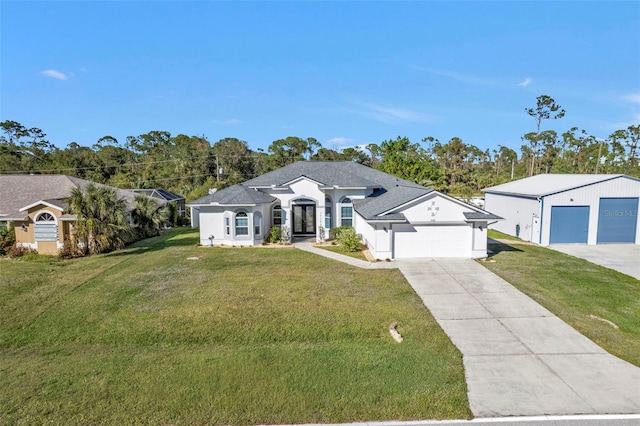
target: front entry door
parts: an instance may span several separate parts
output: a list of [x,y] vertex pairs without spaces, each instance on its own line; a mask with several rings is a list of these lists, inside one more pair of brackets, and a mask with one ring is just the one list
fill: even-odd
[[315,205],[293,205],[293,235],[315,235]]

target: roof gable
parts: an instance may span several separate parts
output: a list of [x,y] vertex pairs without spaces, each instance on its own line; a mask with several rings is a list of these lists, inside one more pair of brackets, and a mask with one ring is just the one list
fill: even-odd
[[262,188],[285,185],[301,177],[305,177],[326,187],[351,188],[371,188],[390,187],[399,182],[409,186],[421,186],[416,184],[354,162],[344,161],[328,162],[298,161],[245,182],[246,187]]
[[213,204],[230,205],[244,205],[269,204],[276,200],[276,198],[254,189],[250,188],[243,184],[237,184],[215,192],[188,204],[191,205],[209,205]]
[[[48,175],[0,175],[0,211],[0,220],[24,220],[25,214],[19,210],[24,207],[43,200],[58,206],[64,206],[65,200],[70,197],[71,191],[75,188],[85,189],[91,182],[78,178],[65,175]],[[128,210],[133,210],[135,206],[135,193],[129,190],[114,188],[117,197],[126,201]],[[99,186],[107,186],[95,183]]]

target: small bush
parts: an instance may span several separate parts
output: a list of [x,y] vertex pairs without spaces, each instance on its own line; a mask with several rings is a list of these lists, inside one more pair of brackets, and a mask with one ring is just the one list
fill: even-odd
[[0,226],[0,255],[6,255],[15,243],[15,228],[10,224],[8,225]]
[[37,254],[37,251],[33,249],[27,247],[17,246],[15,243],[14,245],[10,247],[7,253],[9,257],[15,258],[22,257],[29,254]]
[[79,247],[75,242],[68,239],[65,239],[63,246],[58,252],[59,258],[64,259],[68,259],[82,257],[86,255],[85,251]]
[[341,227],[336,227],[331,229],[331,234],[334,239],[339,240],[340,240],[340,235],[345,231],[349,229],[354,229],[350,226],[339,226]]
[[268,235],[266,239],[266,242],[271,243],[280,243],[281,233],[280,227],[276,226],[272,226],[270,230]]
[[341,230],[338,237],[336,237],[339,242],[344,249],[349,252],[355,252],[361,250],[361,243],[356,233],[354,228],[350,227],[340,227],[345,229]]
[[284,244],[289,244],[290,242],[290,232],[288,227],[286,226],[281,226],[280,233],[280,242]]

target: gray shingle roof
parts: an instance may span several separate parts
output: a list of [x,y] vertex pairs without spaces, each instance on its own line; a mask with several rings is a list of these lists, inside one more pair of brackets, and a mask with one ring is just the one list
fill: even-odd
[[269,204],[276,200],[276,198],[254,189],[248,187],[244,184],[237,184],[208,195],[188,204],[188,205],[192,205],[213,204],[211,203],[234,205],[265,204]]
[[146,195],[150,197],[157,198],[166,201],[171,201],[182,200],[185,198],[181,196],[161,188],[157,188],[155,189],[132,189],[133,192],[142,194]]
[[478,212],[465,212],[463,213],[466,219],[471,220],[502,220],[503,218],[501,217],[488,212],[484,213]]
[[425,195],[433,191],[432,189],[420,186],[407,186],[398,184],[388,188],[374,192],[370,197],[360,200],[354,200],[353,205],[356,212],[368,220],[394,219],[394,215],[388,215],[380,216],[381,214]]
[[[91,182],[81,179],[64,175],[0,175],[0,220],[22,220],[27,216],[26,212],[19,212],[21,208],[42,200],[61,207],[66,207],[66,200],[70,195],[73,188],[79,188],[83,189]],[[135,207],[135,195],[132,191],[114,188],[118,197],[126,200],[128,209],[132,211]]]
[[409,186],[420,187],[420,185],[390,175],[360,164],[348,161],[340,162],[328,162],[300,161],[283,167],[247,181],[243,184],[250,187],[268,187],[273,185],[280,186],[303,176],[318,182],[326,186],[349,187],[388,188],[400,183]]

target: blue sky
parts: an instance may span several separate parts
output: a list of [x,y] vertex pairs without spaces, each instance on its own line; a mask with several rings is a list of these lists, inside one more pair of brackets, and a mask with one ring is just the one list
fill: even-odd
[[1,1],[0,121],[15,120],[28,127],[39,127],[60,148],[73,141],[88,146],[107,134],[124,143],[125,137],[162,129],[174,134],[205,135],[212,143],[227,136],[246,140],[252,149],[267,148],[272,141],[289,136],[314,137],[328,148],[364,145],[406,135],[414,142],[431,135],[445,142],[456,136],[483,149],[504,145],[519,150],[522,135],[535,129],[535,121],[524,112],[540,94],[552,96],[568,112],[564,118],[542,126],[562,133],[575,125],[602,139],[615,130],[640,123],[640,2],[322,2],[106,1],[64,2]]

